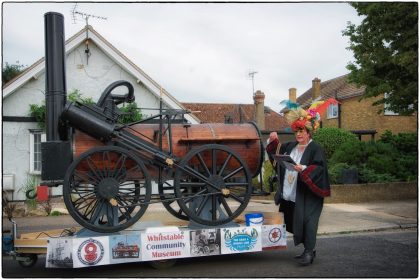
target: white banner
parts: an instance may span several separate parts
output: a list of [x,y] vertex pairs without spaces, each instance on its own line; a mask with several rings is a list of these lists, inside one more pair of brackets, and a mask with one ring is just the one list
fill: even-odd
[[141,260],[145,261],[165,259],[176,258],[181,258],[190,257],[190,248],[189,231],[179,231],[177,232],[144,233],[141,235],[142,251],[143,255]]
[[109,236],[103,236],[101,237],[79,238],[73,239],[73,257],[74,267],[81,267],[101,265],[105,265],[110,264]]
[[262,250],[261,231],[261,226],[251,226],[249,227],[241,227],[225,228],[221,229],[221,253],[224,254],[240,253],[260,251]]
[[263,225],[262,228],[262,244],[263,250],[288,248],[287,247],[286,232],[286,228],[285,224],[281,224],[277,225]]
[[73,268],[73,260],[72,256],[73,244],[71,238],[49,238],[47,245],[46,268]]
[[137,262],[141,260],[141,249],[140,234],[132,234],[130,235],[113,235],[109,237],[110,259],[110,263],[120,263],[133,262]]

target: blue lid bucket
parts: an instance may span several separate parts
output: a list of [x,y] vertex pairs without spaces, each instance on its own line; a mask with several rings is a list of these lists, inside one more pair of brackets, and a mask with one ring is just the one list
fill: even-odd
[[246,226],[258,225],[262,225],[264,220],[263,214],[261,213],[247,213],[249,214],[245,214],[245,218]]

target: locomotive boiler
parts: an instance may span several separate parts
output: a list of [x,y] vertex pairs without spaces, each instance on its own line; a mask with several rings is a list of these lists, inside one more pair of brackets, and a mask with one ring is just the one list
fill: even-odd
[[[168,211],[175,216],[182,219],[188,219],[200,224],[212,226],[221,225],[232,221],[246,208],[252,193],[251,178],[259,174],[263,159],[263,149],[260,132],[255,123],[229,124],[191,124],[186,122],[184,115],[190,113],[186,110],[163,109],[162,102],[157,115],[129,124],[123,124],[119,122],[122,113],[119,107],[124,103],[131,103],[135,100],[133,87],[128,81],[116,81],[106,88],[95,105],[87,105],[77,102],[67,102],[66,95],[64,38],[63,15],[56,13],[45,13],[46,117],[46,127],[47,141],[42,144],[42,181],[51,186],[63,185],[63,198],[70,215],[83,227],[99,232],[116,232],[131,226],[141,218],[150,203],[162,202]],[[152,194],[152,181],[158,185],[158,197],[154,198]],[[127,90],[126,94],[113,94],[114,89],[122,87]]]

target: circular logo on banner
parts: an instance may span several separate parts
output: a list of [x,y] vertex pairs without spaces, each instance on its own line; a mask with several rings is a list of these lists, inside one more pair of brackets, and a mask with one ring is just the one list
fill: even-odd
[[88,239],[83,242],[79,247],[77,252],[78,258],[83,264],[88,265],[94,265],[98,263],[103,257],[104,253],[104,249],[102,244],[98,241],[94,239]]
[[282,233],[280,229],[278,228],[273,228],[269,233],[269,241],[273,243],[274,243],[278,242],[281,238],[282,237]]

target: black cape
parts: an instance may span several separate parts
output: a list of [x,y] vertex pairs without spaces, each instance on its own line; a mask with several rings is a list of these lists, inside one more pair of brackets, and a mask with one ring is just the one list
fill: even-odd
[[[305,170],[298,175],[295,204],[293,221],[293,225],[285,226],[293,229],[294,241],[295,245],[302,243],[315,243],[316,233],[318,226],[319,217],[322,210],[324,197],[330,196],[330,185],[325,154],[322,148],[318,143],[311,141],[306,148],[299,163],[307,166]],[[282,195],[285,170],[279,163],[276,168],[279,176],[279,186],[274,198],[276,205],[279,205]],[[293,149],[298,143],[296,140],[288,143],[283,143],[280,149],[280,154],[290,154]]]

